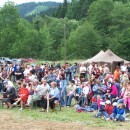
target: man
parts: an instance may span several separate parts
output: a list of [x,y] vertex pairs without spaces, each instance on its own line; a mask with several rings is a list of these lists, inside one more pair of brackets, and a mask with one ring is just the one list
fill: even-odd
[[49,72],[49,73],[46,78],[47,78],[47,82],[50,83],[53,81],[56,82],[56,75],[53,74],[53,71],[50,67]]
[[110,73],[110,69],[108,68],[108,64],[104,64],[104,72],[103,70],[104,75],[109,74]]
[[45,79],[43,79],[41,80],[42,84],[40,85],[38,84],[38,80],[35,79],[35,82],[37,82],[37,86],[35,90],[34,88],[34,94],[33,95],[29,95],[26,106],[32,106],[30,105],[34,103],[33,102],[40,100],[43,98],[45,97],[43,96],[46,96],[48,91],[50,90],[50,86],[47,84],[47,80]]
[[114,72],[114,78],[116,81],[120,81],[120,68],[121,67],[117,66],[115,71]]
[[19,67],[21,66],[17,66],[17,69],[15,73],[16,81],[21,80],[19,79],[23,79],[23,72],[21,68]]

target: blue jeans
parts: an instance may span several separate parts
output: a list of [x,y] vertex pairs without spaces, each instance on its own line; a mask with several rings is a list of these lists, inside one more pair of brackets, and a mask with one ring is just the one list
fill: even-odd
[[98,112],[96,116],[97,117],[104,116],[105,118],[109,118],[109,116],[107,112],[103,111],[104,112]]
[[61,106],[64,106],[65,104],[66,97],[66,93],[64,91],[60,93],[62,94],[61,95],[60,100]]
[[116,115],[117,114],[113,113],[110,115],[110,119],[115,119]]
[[117,114],[115,118],[117,120],[125,121],[125,117],[123,115],[119,114]]
[[67,96],[66,102],[66,106],[70,106],[71,104],[72,99],[74,96],[74,94],[73,94],[69,96]]
[[66,79],[68,85],[70,78],[70,74],[66,74]]

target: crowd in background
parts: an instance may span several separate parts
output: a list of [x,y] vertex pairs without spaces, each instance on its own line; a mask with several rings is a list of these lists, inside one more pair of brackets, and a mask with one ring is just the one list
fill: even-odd
[[130,84],[129,80],[130,76],[130,64],[125,64],[117,67],[113,74],[111,72],[108,64],[96,64],[92,63],[87,66],[83,64],[79,65],[76,63],[72,65],[68,63],[64,64],[65,65],[55,64],[51,65],[47,63],[38,65],[19,65],[11,64],[3,66],[1,64],[0,71],[0,79],[1,77],[0,83],[1,99],[4,104],[10,109],[16,105],[20,104],[20,110],[23,110],[24,106],[30,107],[34,102],[39,101],[41,102],[40,105],[43,108],[39,111],[44,112],[47,108],[48,99],[49,101],[49,105],[52,111],[54,111],[54,103],[57,99],[60,103],[61,107],[70,107],[72,103],[72,99],[75,99],[75,107],[77,112],[84,112],[97,111],[96,117],[103,117],[105,120],[124,121],[126,120],[126,116],[129,115],[130,107]]

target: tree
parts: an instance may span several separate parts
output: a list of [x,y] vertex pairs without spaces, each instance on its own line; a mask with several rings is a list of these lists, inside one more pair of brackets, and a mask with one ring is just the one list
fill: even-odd
[[87,23],[83,23],[85,24],[78,26],[78,29],[77,27],[76,31],[71,32],[70,36],[68,40],[67,47],[68,48],[67,53],[70,55],[74,53],[76,53],[75,56],[76,58],[80,58],[84,59],[89,58],[95,55],[100,49],[98,45],[99,45],[100,41],[100,35],[99,37],[98,33],[91,24]]
[[1,56],[10,56],[10,49],[14,42],[17,40],[18,36],[17,34],[19,21],[20,21],[20,17],[18,11],[18,9],[16,8],[14,3],[12,2],[9,2],[5,3],[5,4],[3,8],[1,8],[0,13],[0,47],[2,50],[0,53]]

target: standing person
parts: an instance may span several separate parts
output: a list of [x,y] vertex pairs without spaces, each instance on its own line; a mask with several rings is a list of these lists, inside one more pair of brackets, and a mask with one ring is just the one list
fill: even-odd
[[66,90],[67,81],[66,81],[64,73],[61,73],[60,76],[60,87],[61,91],[60,89],[61,93],[61,96],[60,94],[61,98],[61,106],[64,107],[65,105],[66,93],[67,93]]
[[7,68],[3,67],[1,72],[0,77],[2,81],[2,89],[3,91],[5,87],[3,83],[5,82],[3,81],[5,81],[9,78],[9,74],[6,69]]
[[115,80],[120,81],[120,68],[121,67],[117,66],[115,71],[114,72],[114,79],[117,79]]
[[68,84],[70,80],[70,73],[71,75],[69,64],[66,64],[64,72],[65,72],[65,75],[67,83]]
[[88,95],[90,91],[90,85],[89,87],[88,82],[84,82],[83,94],[84,100],[84,104],[85,106],[88,105]]
[[19,88],[18,96],[19,96],[17,101],[14,103],[13,104],[13,105],[17,105],[20,101],[20,105],[22,107],[18,110],[23,110],[23,103],[26,103],[29,95],[29,90],[27,89],[25,84],[22,84],[20,90]]
[[69,86],[67,86],[67,94],[66,105],[68,108],[71,104],[72,99],[74,96],[74,94],[76,90],[76,86],[74,80],[71,81]]
[[108,64],[104,64],[103,76],[104,75],[105,77],[105,75],[110,73],[110,68],[109,70]]
[[19,79],[23,79],[23,72],[20,67],[21,66],[17,66],[17,69],[15,73],[16,81],[21,80]]
[[84,64],[81,64],[80,69],[79,67],[80,75],[81,75],[85,77],[86,76],[86,72],[87,70]]
[[125,108],[128,104],[128,108],[130,112],[130,82],[128,82],[128,85],[124,94],[124,100]]

